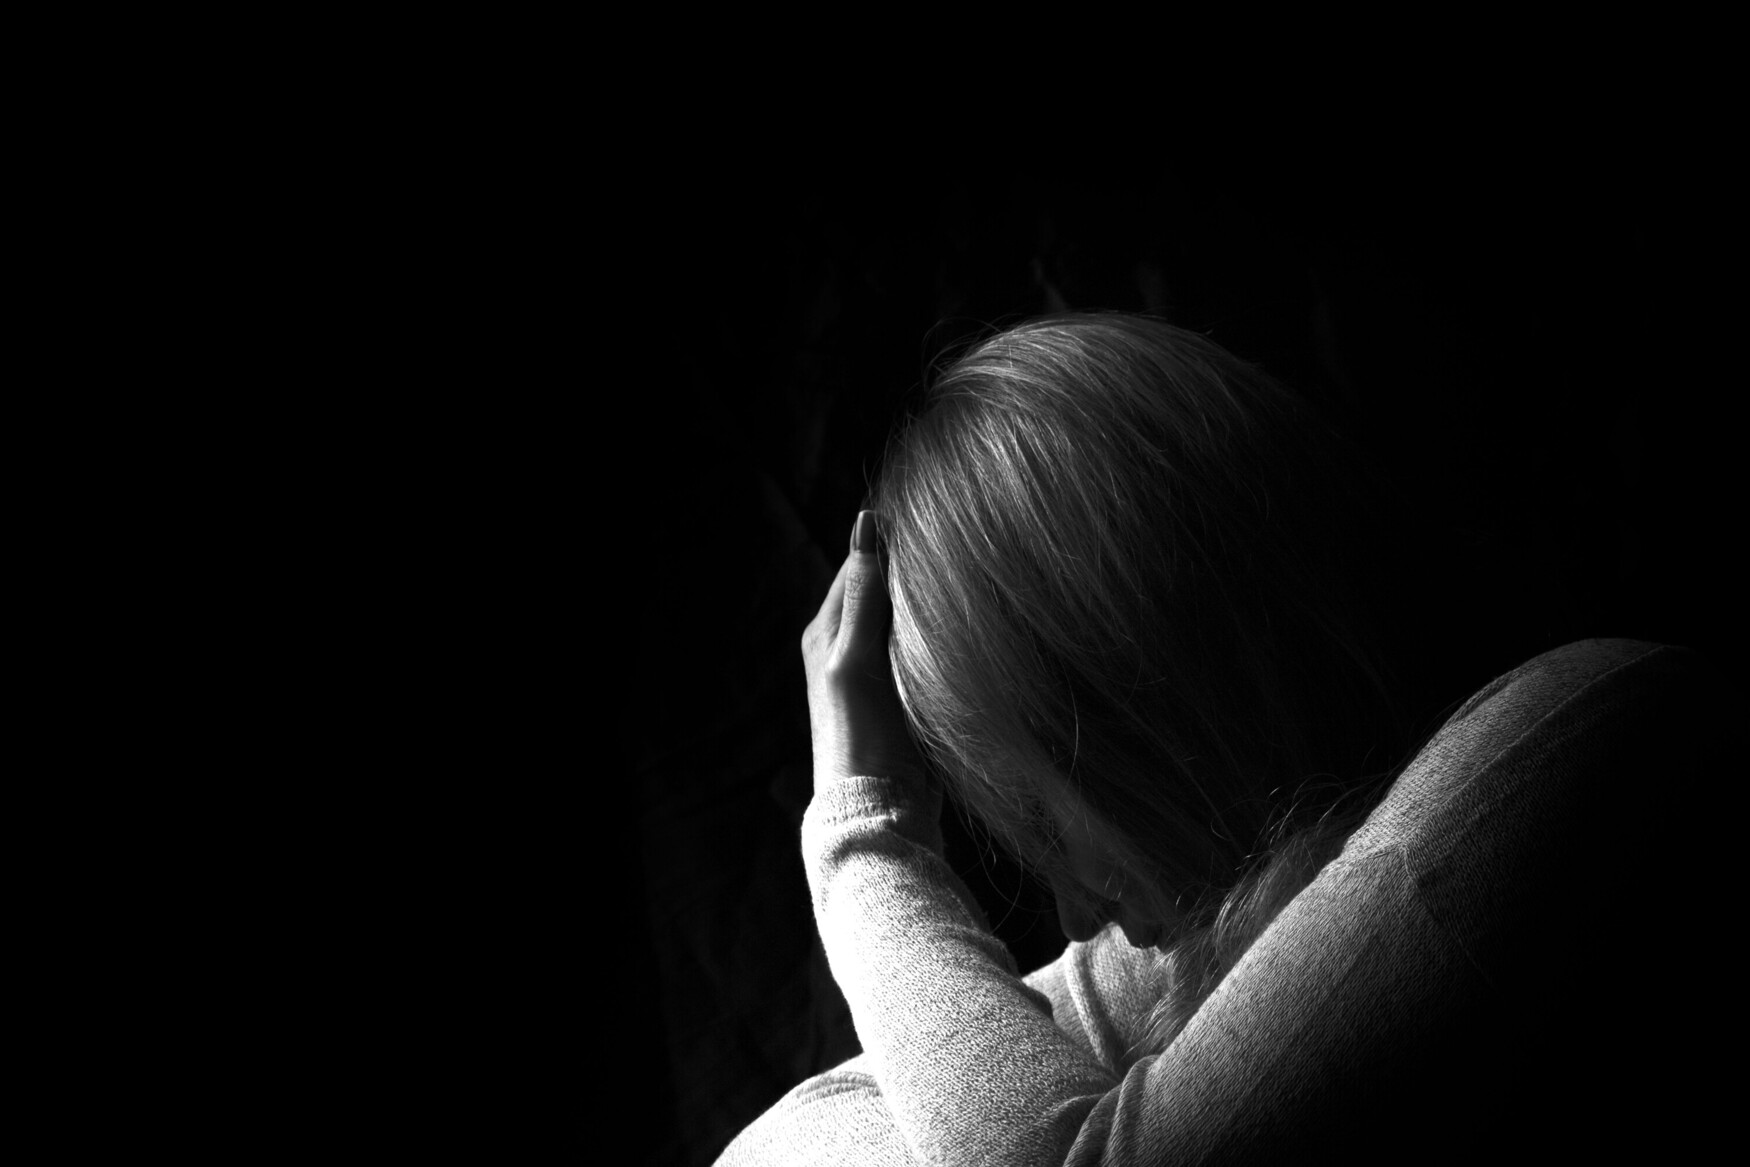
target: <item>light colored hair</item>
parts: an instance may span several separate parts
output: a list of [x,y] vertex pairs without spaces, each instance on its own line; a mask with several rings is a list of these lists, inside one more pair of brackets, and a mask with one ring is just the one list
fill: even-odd
[[1073,887],[1058,839],[1067,816],[1089,809],[1130,890],[1159,917],[1185,920],[1161,964],[1162,1002],[1137,1056],[1163,1048],[1279,909],[1329,860],[1372,803],[1402,751],[1389,686],[1345,577],[1365,530],[1346,445],[1292,393],[1204,337],[1145,317],[1071,313],[1030,322],[983,340],[940,372],[920,413],[894,437],[869,502],[879,513],[894,616],[890,647],[894,676],[914,733],[962,807],[1025,865],[1062,888]]

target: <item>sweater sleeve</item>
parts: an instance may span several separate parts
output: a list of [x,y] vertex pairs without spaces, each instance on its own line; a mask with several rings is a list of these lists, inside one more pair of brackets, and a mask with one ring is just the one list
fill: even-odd
[[804,855],[819,929],[835,978],[846,997],[871,1069],[901,1134],[917,1159],[943,1163],[1062,1164],[1095,1103],[1119,1085],[1114,1073],[1056,1023],[1050,998],[1020,979],[1009,951],[989,930],[971,894],[943,859],[934,806],[897,782],[878,778],[839,779],[818,789],[803,822]]

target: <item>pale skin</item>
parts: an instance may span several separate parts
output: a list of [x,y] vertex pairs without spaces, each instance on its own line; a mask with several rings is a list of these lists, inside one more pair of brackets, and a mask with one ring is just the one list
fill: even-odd
[[[817,781],[823,776],[880,776],[923,784],[925,769],[912,741],[892,675],[887,646],[892,607],[876,552],[874,512],[864,511],[853,530],[852,547],[802,640]],[[1116,921],[1131,944],[1143,948],[1158,943],[1165,926],[1124,896],[1124,872],[1097,840],[1083,813],[1063,823],[1062,841],[1068,866],[1080,888],[1054,887],[1062,931],[1073,941],[1091,940],[1109,921]]]

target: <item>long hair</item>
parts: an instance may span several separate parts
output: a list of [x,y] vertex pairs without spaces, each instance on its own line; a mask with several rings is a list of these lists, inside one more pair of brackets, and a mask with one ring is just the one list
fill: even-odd
[[1024,864],[1061,889],[1073,887],[1059,842],[1063,823],[1080,811],[1122,866],[1130,895],[1183,922],[1161,965],[1162,1000],[1145,1047],[1161,1048],[1279,910],[1339,848],[1402,755],[1390,685],[1347,577],[1367,536],[1346,444],[1292,393],[1204,337],[1148,318],[1072,313],[1034,321],[990,337],[951,363],[933,383],[922,411],[894,437],[869,502],[880,514],[894,618],[889,654],[912,730],[961,805]]

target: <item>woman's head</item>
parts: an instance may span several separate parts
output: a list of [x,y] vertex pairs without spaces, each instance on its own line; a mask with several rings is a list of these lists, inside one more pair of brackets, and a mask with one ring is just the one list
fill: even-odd
[[1149,319],[1078,314],[1029,323],[987,339],[950,364],[932,387],[925,409],[893,442],[871,503],[881,514],[893,604],[892,667],[913,727],[967,809],[1089,918],[1117,915],[1134,941],[1234,880],[1306,781],[1360,778],[1354,745],[1382,731],[1381,684],[1343,578],[1358,529],[1342,482],[1342,446],[1290,393],[1203,337]]

